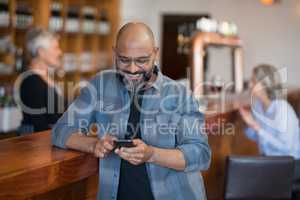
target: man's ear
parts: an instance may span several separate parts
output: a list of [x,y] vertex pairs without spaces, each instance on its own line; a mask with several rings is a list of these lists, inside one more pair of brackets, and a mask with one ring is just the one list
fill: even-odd
[[113,51],[112,56],[112,61],[114,66],[113,66],[115,69],[116,65],[116,47],[113,46],[112,49],[112,53]]
[[116,54],[116,47],[114,46],[112,46],[112,50],[114,55]]
[[155,47],[154,49],[155,59],[157,62],[159,59],[159,47]]

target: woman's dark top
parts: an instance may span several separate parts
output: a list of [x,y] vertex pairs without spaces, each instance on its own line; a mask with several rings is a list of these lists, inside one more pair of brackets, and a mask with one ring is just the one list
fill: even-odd
[[[52,126],[58,120],[65,109],[66,104],[60,95],[59,95],[54,87],[50,87],[38,74],[33,74],[23,79],[20,86],[20,98],[22,105],[21,105],[23,116],[22,124],[20,130],[20,134],[24,133],[42,131],[50,129]],[[40,112],[36,112],[39,109]],[[32,112],[33,109],[35,112]]]

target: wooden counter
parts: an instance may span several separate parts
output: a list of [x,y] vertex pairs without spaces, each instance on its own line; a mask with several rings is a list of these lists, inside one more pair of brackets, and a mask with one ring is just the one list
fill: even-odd
[[[43,200],[48,199],[73,200],[95,199],[97,189],[98,175],[98,162],[96,158],[90,155],[74,151],[59,149],[51,146],[50,131],[38,133],[23,137],[19,137],[0,141],[0,199],[10,200],[11,199],[26,199]],[[243,132],[243,123],[234,105],[235,101],[245,104],[249,104],[249,99],[239,96],[231,96],[222,107],[216,102],[211,102],[209,106],[210,110],[215,109],[216,113],[206,113],[206,124],[209,141],[212,151],[212,162],[209,170],[203,173],[207,192],[208,199],[222,199],[226,156],[231,155],[258,155],[257,145],[253,142],[246,138]],[[299,100],[300,94],[299,90],[292,90],[289,95],[289,101],[296,111],[298,111]]]
[[95,199],[97,187],[98,175],[98,160],[93,156],[74,151],[68,151],[52,147],[51,144],[50,131],[47,131],[26,136],[7,139],[0,141],[0,199],[6,200],[19,199],[32,199],[36,200],[43,199],[77,200],[90,199]]

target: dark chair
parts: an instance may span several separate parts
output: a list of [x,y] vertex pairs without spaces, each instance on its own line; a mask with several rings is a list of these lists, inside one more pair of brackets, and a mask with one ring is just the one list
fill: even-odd
[[292,185],[294,165],[294,161],[293,157],[288,156],[256,157],[246,157],[230,156],[227,160],[227,168],[225,180],[225,186],[224,199],[229,200],[237,200],[235,199],[243,200],[260,200],[282,199],[281,200],[287,199],[291,199],[292,195]]
[[295,160],[295,165],[293,181],[292,191],[293,195],[293,200],[300,200],[300,160]]

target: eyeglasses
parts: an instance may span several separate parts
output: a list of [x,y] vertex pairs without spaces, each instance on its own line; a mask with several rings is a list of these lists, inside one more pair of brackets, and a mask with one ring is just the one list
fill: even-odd
[[142,68],[149,64],[150,63],[152,54],[151,55],[140,57],[134,58],[126,57],[119,55],[116,56],[117,58],[118,65],[121,67],[129,67],[132,63],[133,61],[135,65]]
[[158,51],[158,49],[159,48],[155,47],[150,54],[143,56],[134,58],[132,57],[128,57],[120,55],[117,49],[115,48],[114,47],[114,51],[116,55],[116,60],[119,67],[123,68],[129,67],[133,61],[135,65],[141,68],[143,68],[148,65],[151,61],[151,57],[154,55],[152,54]]

